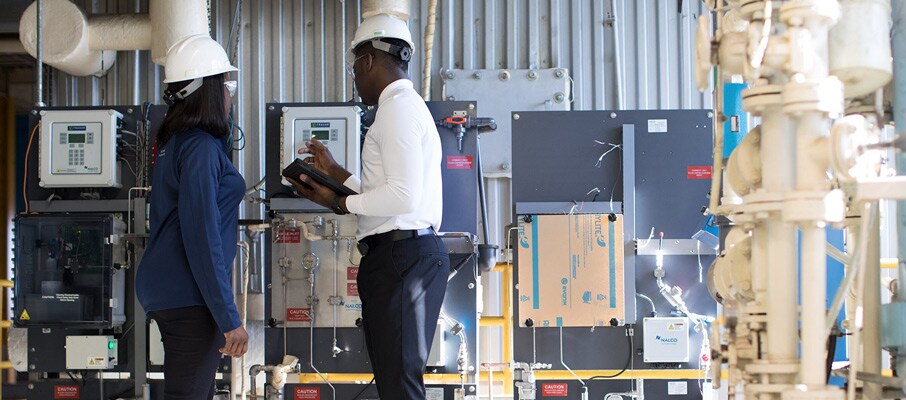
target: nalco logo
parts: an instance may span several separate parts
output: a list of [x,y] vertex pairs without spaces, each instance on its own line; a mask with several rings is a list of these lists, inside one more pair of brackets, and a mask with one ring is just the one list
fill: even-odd
[[656,336],[656,340],[662,343],[669,344],[675,344],[679,342],[678,338],[665,338],[660,336]]

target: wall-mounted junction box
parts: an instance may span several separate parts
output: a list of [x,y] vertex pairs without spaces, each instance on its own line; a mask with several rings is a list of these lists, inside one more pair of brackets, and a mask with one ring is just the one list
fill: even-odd
[[115,367],[118,363],[118,341],[112,336],[66,336],[66,366],[67,370],[96,370],[109,369]]
[[680,317],[652,317],[643,319],[644,333],[644,361],[650,363],[684,363],[690,361],[689,329],[690,325],[688,318]]
[[118,111],[110,110],[41,110],[40,157],[40,177],[39,186],[49,188],[78,187],[121,187],[120,176],[117,160],[117,141],[118,123],[124,117]]

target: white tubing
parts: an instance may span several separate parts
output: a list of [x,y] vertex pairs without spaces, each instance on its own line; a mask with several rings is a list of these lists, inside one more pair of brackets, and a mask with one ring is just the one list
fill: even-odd
[[[879,213],[875,211],[878,207],[876,201],[872,206],[872,213],[868,221],[871,226],[867,238],[867,262],[865,266],[864,295],[862,301],[864,312],[864,320],[862,336],[862,367],[859,371],[875,375],[881,375],[882,360],[880,324],[881,289],[880,256],[880,230]],[[879,383],[865,382],[863,388],[863,398],[868,399],[882,398],[882,389]]]

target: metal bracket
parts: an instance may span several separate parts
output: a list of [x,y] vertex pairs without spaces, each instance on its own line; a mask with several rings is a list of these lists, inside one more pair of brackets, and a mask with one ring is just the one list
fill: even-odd
[[[716,249],[701,245],[699,241],[692,239],[663,239],[663,255],[717,255]],[[657,254],[658,246],[658,239],[644,240],[636,239],[636,255],[648,255],[653,256]]]

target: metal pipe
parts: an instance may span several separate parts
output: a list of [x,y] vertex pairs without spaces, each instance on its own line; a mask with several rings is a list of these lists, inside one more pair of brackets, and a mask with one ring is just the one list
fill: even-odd
[[476,137],[476,164],[478,176],[478,183],[479,199],[481,211],[484,244],[489,244],[490,242],[488,219],[487,203],[485,191],[484,177],[481,158],[481,148],[480,139],[481,135],[477,129],[474,130]]
[[265,366],[257,364],[250,367],[249,372],[250,390],[250,396],[253,400],[258,397],[257,392],[257,375],[266,370]]
[[564,356],[563,345],[563,327],[560,325],[559,330],[560,360],[560,364],[584,387],[582,388],[586,387],[585,381],[580,378],[564,361],[563,354]]
[[338,308],[340,304],[339,297],[339,275],[341,271],[339,257],[339,239],[337,239],[339,232],[338,221],[334,219],[330,221],[333,228],[333,233],[334,239],[332,243],[333,245],[335,273],[334,274],[334,297],[331,302],[332,303],[333,319],[333,325],[332,329],[333,333],[332,348],[331,350],[334,358],[341,352],[337,345]]
[[830,333],[836,323],[838,314],[843,306],[844,301],[851,289],[857,273],[862,266],[860,262],[862,254],[867,251],[867,241],[870,222],[872,217],[868,215],[863,215],[860,219],[859,232],[852,232],[853,243],[856,242],[855,248],[851,255],[847,257],[850,261],[846,268],[844,277],[839,287],[835,296],[830,305],[825,324],[826,336]]
[[315,312],[316,299],[315,295],[316,277],[316,268],[314,268],[309,271],[310,293],[311,299],[309,320],[310,346],[310,360],[309,367],[331,388],[332,394],[332,399],[336,400],[336,392],[335,388],[332,384],[315,366],[314,361],[314,330],[316,313]]
[[36,38],[37,46],[36,50],[37,54],[36,61],[36,106],[41,107],[45,106],[43,99],[43,57],[42,28],[43,0],[36,0],[36,22],[37,26],[36,33]]
[[624,84],[623,79],[622,54],[621,39],[619,28],[617,12],[617,0],[611,0],[611,10],[613,17],[612,27],[613,31],[614,51],[614,60],[616,76],[616,84],[617,110],[623,110],[625,105],[625,95],[623,91]]

